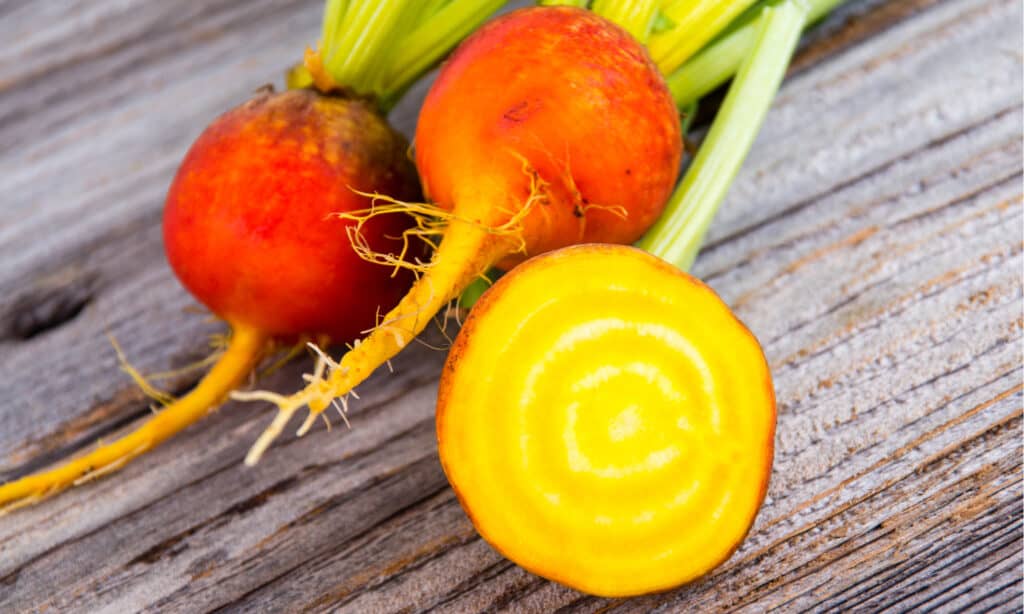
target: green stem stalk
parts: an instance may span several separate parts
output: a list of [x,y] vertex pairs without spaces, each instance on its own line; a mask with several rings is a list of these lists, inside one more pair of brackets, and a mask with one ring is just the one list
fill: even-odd
[[674,24],[671,28],[653,34],[647,39],[638,39],[646,43],[653,59],[663,74],[671,74],[720,33],[735,19],[751,6],[757,0],[672,0],[661,8],[662,15]]
[[379,88],[387,98],[396,98],[423,73],[431,67],[504,4],[504,0],[454,0],[434,11],[414,29],[409,34],[395,51],[381,81]]
[[684,142],[690,131],[692,124],[695,119],[698,112],[698,101],[692,101],[684,105],[678,105],[681,117],[681,134],[684,140]]
[[[326,0],[319,55],[323,70],[334,83],[359,94],[375,98],[386,112],[409,86],[503,4],[500,0],[379,0],[372,2],[352,2],[348,0]],[[289,85],[309,84],[310,76],[297,71],[289,77]]]
[[660,0],[594,0],[590,10],[616,23],[628,32],[639,41],[647,41],[650,35],[658,16]]
[[322,57],[324,68],[336,82],[359,91],[366,89],[373,94],[372,69],[380,60],[380,56],[387,51],[387,46],[393,46],[396,38],[404,35],[399,26],[407,25],[407,21],[400,18],[405,11],[417,12],[414,0],[381,0],[374,2],[351,2],[336,31],[336,38],[323,41]]
[[459,306],[465,309],[470,309],[480,298],[497,280],[503,273],[500,269],[493,268],[482,276],[478,277],[465,288],[458,299]]
[[342,20],[348,9],[349,0],[326,0],[321,35],[321,45],[325,44],[336,39]]
[[756,37],[749,56],[742,64],[721,108],[717,114],[706,138],[680,185],[671,198],[662,216],[638,244],[643,249],[685,270],[692,265],[706,231],[753,142],[785,73],[808,15],[803,0],[786,0],[777,5],[766,7],[756,22]]
[[[701,98],[731,78],[737,71],[744,58],[749,57],[757,35],[757,20],[750,20],[729,31],[706,47],[667,78],[667,82],[677,105],[683,105]],[[843,0],[805,0],[808,15],[805,25],[809,25],[824,17]]]

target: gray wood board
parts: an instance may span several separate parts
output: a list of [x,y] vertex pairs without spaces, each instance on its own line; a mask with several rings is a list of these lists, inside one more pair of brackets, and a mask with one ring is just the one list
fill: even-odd
[[[1022,198],[1021,4],[1015,0],[879,0],[850,3],[811,34],[718,218],[696,267],[763,342],[773,369],[779,404],[777,454],[767,501],[742,549],[706,579],[672,592],[630,600],[594,599],[530,575],[501,557],[477,537],[447,485],[436,459],[432,405],[444,353],[416,345],[361,388],[350,430],[317,428],[303,440],[285,436],[255,469],[241,466],[241,457],[271,416],[266,406],[234,403],[117,473],[0,519],[0,610],[159,611],[246,610],[441,611],[751,610],[1021,610]],[[108,332],[144,373],[180,368],[208,354],[207,338],[223,328],[198,314],[162,259],[159,224],[163,195],[184,150],[210,120],[282,72],[317,35],[321,3],[290,0],[218,0],[202,3],[95,0],[0,3],[0,340],[0,477],[18,476],[127,426],[148,413],[148,403],[117,367]],[[262,381],[274,390],[290,390],[309,361],[299,361]],[[421,85],[391,117],[410,133]],[[194,372],[166,382],[177,393],[194,384]]]

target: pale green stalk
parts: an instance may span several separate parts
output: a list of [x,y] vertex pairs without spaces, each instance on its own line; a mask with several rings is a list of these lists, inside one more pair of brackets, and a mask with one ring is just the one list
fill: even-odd
[[375,53],[368,53],[367,58],[363,65],[359,81],[369,84],[373,91],[382,96],[385,89],[382,85],[384,81],[386,71],[394,62],[394,58],[407,43],[408,38],[413,30],[417,29],[428,16],[439,8],[438,3],[434,0],[402,0],[406,2],[392,23],[383,26],[390,29],[387,36],[382,36]]
[[672,0],[664,5],[661,10],[663,16],[674,24],[671,28],[654,33],[645,41],[653,59],[663,74],[669,74],[673,72],[722,31],[737,17],[757,0]]
[[679,109],[681,117],[681,133],[684,139],[686,138],[690,130],[692,124],[696,117],[698,110],[698,105],[697,101],[692,101],[685,105],[680,105]]
[[435,10],[411,31],[392,55],[378,89],[389,98],[395,97],[405,90],[416,78],[436,63],[449,51],[504,4],[504,0],[454,0]]
[[[702,50],[666,79],[677,105],[682,105],[701,98],[725,82],[735,74],[744,58],[749,56],[757,35],[757,20],[751,20],[728,32]],[[806,0],[808,15],[806,24],[810,25],[823,17],[843,1],[841,0]]]
[[482,276],[478,277],[465,288],[458,299],[459,306],[465,309],[470,309],[480,298],[497,280],[503,274],[500,269],[493,268]]
[[694,160],[661,217],[637,245],[684,270],[690,267],[696,256],[705,233],[754,140],[784,75],[808,15],[804,0],[787,0],[775,6],[766,7],[756,22],[756,37],[749,56],[743,63]]
[[349,0],[326,0],[323,20],[322,24],[321,45],[327,41],[332,41],[336,39],[338,30],[341,25],[343,17],[346,13],[349,5]]
[[592,11],[603,16],[619,25],[639,41],[647,41],[658,17],[659,7],[664,0],[594,0],[591,6]]
[[[412,83],[505,3],[500,0],[375,0],[371,2],[352,2],[348,0],[326,0],[319,55],[325,73],[339,86],[376,99],[386,111]],[[307,86],[311,80],[307,71],[298,70],[289,75],[289,84],[293,86]]]
[[342,20],[335,39],[324,41],[323,66],[335,82],[357,90],[368,89],[364,85],[370,78],[372,66],[379,60],[379,55],[387,51],[387,46],[395,44],[396,40],[402,33],[397,31],[397,26],[402,23],[401,16],[404,12],[413,8],[415,0],[379,0],[371,2],[353,2]]

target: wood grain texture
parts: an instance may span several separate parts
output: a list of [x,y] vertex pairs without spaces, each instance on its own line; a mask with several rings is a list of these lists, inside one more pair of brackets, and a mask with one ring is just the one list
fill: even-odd
[[[239,461],[269,418],[266,406],[233,404],[120,472],[0,519],[0,611],[66,611],[519,611],[1020,611],[1022,607],[1022,282],[1022,14],[1017,0],[854,0],[809,35],[750,157],[714,225],[694,271],[717,290],[762,341],[773,368],[779,403],[777,454],[768,499],[743,547],[711,576],[674,592],[629,600],[594,599],[530,575],[498,555],[477,537],[449,489],[436,459],[432,407],[443,353],[416,345],[360,389],[350,430],[317,428],[302,441],[287,436],[252,470]],[[201,3],[112,0],[21,2],[0,2],[0,311],[0,477],[21,475],[131,424],[150,409],[118,367],[106,334],[110,332],[144,373],[179,368],[207,354],[206,337],[223,329],[196,313],[164,263],[158,227],[163,194],[185,149],[208,121],[281,73],[316,35],[321,3],[295,0],[217,0]],[[264,379],[265,386],[287,391],[309,365],[300,361]],[[410,132],[422,84],[391,118]],[[169,389],[187,390],[196,373],[171,378]]]

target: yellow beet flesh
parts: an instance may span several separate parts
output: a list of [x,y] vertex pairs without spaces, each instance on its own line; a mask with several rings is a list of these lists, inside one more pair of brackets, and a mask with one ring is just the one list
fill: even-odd
[[528,260],[499,281],[474,307],[450,352],[440,384],[437,419],[439,450],[444,471],[480,534],[505,556],[532,572],[588,593],[605,596],[627,596],[668,589],[702,576],[729,557],[747,533],[764,498],[772,462],[775,415],[774,395],[769,370],[758,342],[709,287],[652,255],[627,246],[581,245]]

